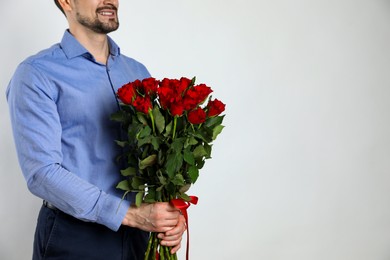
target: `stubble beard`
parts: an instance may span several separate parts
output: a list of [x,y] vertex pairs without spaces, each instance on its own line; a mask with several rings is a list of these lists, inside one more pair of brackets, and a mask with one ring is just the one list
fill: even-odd
[[94,18],[95,19],[86,17],[77,12],[76,15],[77,20],[80,24],[93,31],[100,34],[107,34],[118,29],[119,27],[119,22],[117,18],[114,20],[113,18],[111,21],[104,23],[99,20],[97,16]]

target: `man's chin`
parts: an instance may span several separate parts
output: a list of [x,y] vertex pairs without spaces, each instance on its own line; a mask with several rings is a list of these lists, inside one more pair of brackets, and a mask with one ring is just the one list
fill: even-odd
[[116,31],[119,27],[119,23],[115,23],[115,25],[107,25],[107,24],[102,26],[99,28],[94,28],[96,29],[95,32],[98,32],[107,34],[111,32]]

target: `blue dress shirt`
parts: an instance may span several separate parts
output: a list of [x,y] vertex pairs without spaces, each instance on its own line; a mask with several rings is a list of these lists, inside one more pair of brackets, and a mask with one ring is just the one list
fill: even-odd
[[37,196],[50,202],[64,212],[84,221],[100,223],[113,230],[118,230],[133,198],[120,202],[123,192],[116,189],[116,185],[121,179],[118,166],[114,158],[120,154],[120,149],[113,140],[119,139],[120,132],[117,124],[110,120],[110,115],[119,109],[115,93],[123,84],[150,76],[146,68],[138,62],[121,54],[118,46],[109,38],[110,53],[107,65],[96,62],[94,58],[67,30],[61,42],[27,59],[19,65],[6,91],[14,137],[20,165],[30,191]]

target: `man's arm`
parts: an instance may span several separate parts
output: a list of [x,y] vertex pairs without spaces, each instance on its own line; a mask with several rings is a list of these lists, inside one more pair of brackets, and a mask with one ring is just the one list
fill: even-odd
[[56,103],[58,93],[46,76],[37,69],[35,65],[23,62],[16,71],[7,91],[7,96],[14,137],[20,165],[30,191],[37,196],[52,203],[61,210],[81,220],[103,224],[113,230],[118,229],[130,205],[128,201],[121,202],[121,198],[108,194],[62,166],[63,160],[61,139],[62,135],[62,127]]

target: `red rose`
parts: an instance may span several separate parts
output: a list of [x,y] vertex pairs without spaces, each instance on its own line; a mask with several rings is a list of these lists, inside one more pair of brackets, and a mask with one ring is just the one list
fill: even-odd
[[172,103],[169,108],[169,110],[172,116],[182,116],[182,115],[184,111],[184,107],[182,103],[180,102],[176,103]]
[[207,116],[210,117],[216,116],[223,112],[225,109],[225,104],[220,101],[217,99],[216,99],[213,101],[210,100],[207,106]]
[[174,79],[171,80],[171,84],[174,88],[175,93],[176,93],[178,98],[182,98],[183,94],[186,90],[189,85],[188,80],[187,82],[186,78],[181,78],[180,80]]
[[192,80],[185,77],[182,77],[180,80],[181,88],[185,90],[190,87],[190,86],[192,82]]
[[172,91],[173,92],[171,98],[170,96],[171,103],[181,100],[184,92],[185,92],[186,88],[186,85],[181,83],[179,80],[175,79],[171,79],[169,80],[169,84],[168,86]]
[[120,88],[118,90],[117,94],[119,99],[124,103],[129,105],[130,104],[131,104],[135,96],[136,92],[135,88],[133,83],[128,83],[126,84]]
[[171,80],[167,78],[165,78],[160,82],[159,86],[163,88],[165,88],[165,87],[169,88]]
[[159,98],[159,102],[162,108],[166,109],[169,106],[171,102],[170,97],[173,96],[173,92],[169,85],[164,85],[164,79],[157,91]]
[[192,124],[201,124],[201,123],[205,122],[206,118],[206,114],[204,110],[200,107],[198,107],[198,108],[188,113],[188,121]]
[[148,114],[150,109],[152,109],[152,104],[151,100],[149,96],[141,97],[143,96],[137,96],[132,105],[133,105],[136,110],[142,113],[147,114]]
[[190,88],[185,94],[184,99],[184,107],[186,111],[189,111],[195,109],[198,105],[199,102],[198,101],[196,89],[195,91],[194,88]]
[[190,111],[194,109],[198,105],[195,99],[192,99],[186,98],[183,103],[184,104],[184,108],[186,111]]
[[143,87],[142,82],[138,79],[132,82],[132,83],[135,89],[137,90]]
[[184,97],[184,109],[188,111],[194,109],[204,101],[212,91],[210,87],[209,87],[204,84],[200,84],[189,89],[186,93]]
[[160,82],[160,86],[157,91],[159,98],[159,103],[163,109],[169,109],[170,113],[174,116],[181,116],[184,110],[183,101],[183,94],[186,89],[186,80],[182,80],[182,82],[176,79],[165,79]]
[[154,78],[150,77],[142,80],[142,84],[145,94],[147,94],[153,96],[156,94],[159,81],[158,81]]

